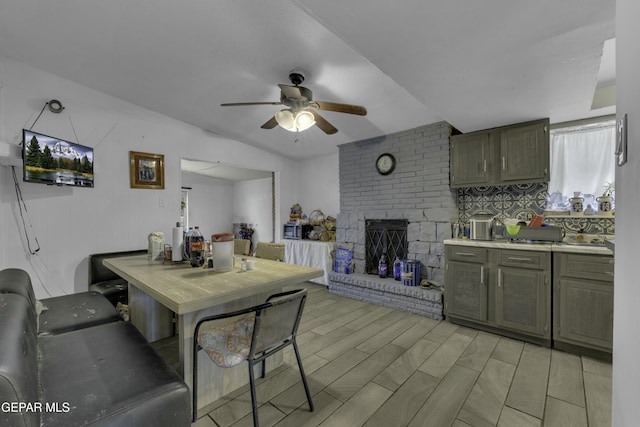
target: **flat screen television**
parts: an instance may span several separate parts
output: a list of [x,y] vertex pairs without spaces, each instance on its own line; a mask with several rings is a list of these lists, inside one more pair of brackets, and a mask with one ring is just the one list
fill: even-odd
[[28,130],[23,129],[23,181],[63,186],[94,187],[94,180],[93,165],[94,157],[93,148],[63,140]]

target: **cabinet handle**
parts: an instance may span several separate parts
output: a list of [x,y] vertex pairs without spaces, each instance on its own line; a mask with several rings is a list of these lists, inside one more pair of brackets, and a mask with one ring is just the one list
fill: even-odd
[[483,284],[484,284],[484,266],[481,266],[480,275],[480,283]]
[[530,258],[522,257],[509,256],[511,257],[508,257],[508,260],[517,261],[534,261]]
[[486,172],[487,172],[487,161],[488,160],[484,159],[483,164],[483,171]]
[[506,157],[502,156],[502,169],[505,170],[506,168],[506,163],[505,158]]
[[605,274],[612,276],[614,276],[614,272],[612,272],[606,271]]
[[498,269],[498,287],[501,288],[502,286],[502,276],[501,269]]
[[475,257],[476,255],[477,254],[465,252],[456,252],[456,255],[462,256]]

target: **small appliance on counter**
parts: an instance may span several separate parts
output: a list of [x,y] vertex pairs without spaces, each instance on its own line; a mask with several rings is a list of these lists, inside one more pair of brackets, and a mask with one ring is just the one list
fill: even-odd
[[494,229],[495,223],[495,215],[491,214],[474,214],[469,218],[470,226],[470,240],[493,240]]

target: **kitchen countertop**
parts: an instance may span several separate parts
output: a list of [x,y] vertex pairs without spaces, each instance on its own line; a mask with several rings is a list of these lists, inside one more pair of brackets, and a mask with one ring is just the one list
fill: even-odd
[[535,243],[513,242],[506,239],[487,241],[459,239],[447,239],[443,241],[445,245],[457,245],[483,247],[498,249],[509,249],[537,251],[573,253],[601,255],[608,255],[612,256],[613,252],[605,246],[599,246],[587,244],[582,245],[578,244],[556,243]]

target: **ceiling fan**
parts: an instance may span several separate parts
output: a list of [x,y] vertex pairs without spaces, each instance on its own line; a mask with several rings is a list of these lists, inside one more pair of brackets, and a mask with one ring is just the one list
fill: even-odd
[[225,103],[220,106],[270,105],[283,105],[289,108],[280,110],[270,119],[260,127],[264,129],[271,129],[278,125],[291,132],[299,132],[307,129],[315,124],[327,134],[335,134],[338,130],[315,110],[323,110],[365,116],[368,112],[363,106],[313,100],[312,90],[299,85],[304,81],[303,73],[294,71],[289,74],[289,78],[293,85],[278,84],[281,90],[280,102],[261,102]]

